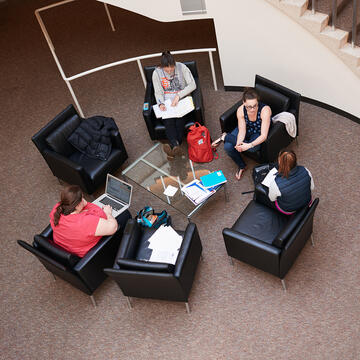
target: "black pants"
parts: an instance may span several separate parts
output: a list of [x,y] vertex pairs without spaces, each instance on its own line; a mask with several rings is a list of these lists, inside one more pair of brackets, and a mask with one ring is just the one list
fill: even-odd
[[163,119],[163,122],[165,126],[165,130],[166,136],[170,143],[171,147],[182,144],[182,140],[184,135],[184,129],[186,120],[186,116],[185,116],[181,118],[175,118]]

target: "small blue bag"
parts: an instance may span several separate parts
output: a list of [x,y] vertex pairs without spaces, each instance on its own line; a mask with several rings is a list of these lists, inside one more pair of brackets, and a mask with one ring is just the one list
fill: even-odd
[[157,229],[159,227],[163,224],[165,224],[165,226],[171,225],[171,218],[172,217],[167,214],[166,210],[164,210],[160,213],[155,213],[154,209],[153,208],[149,206],[145,206],[143,209],[138,212],[136,217],[137,223],[142,224],[140,225],[144,226]]

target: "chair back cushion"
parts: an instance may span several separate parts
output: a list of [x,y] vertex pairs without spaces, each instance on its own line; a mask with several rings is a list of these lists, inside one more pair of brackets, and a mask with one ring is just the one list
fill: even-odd
[[276,237],[273,242],[273,245],[279,248],[284,248],[287,242],[294,231],[298,226],[309,210],[309,206],[306,206],[289,217],[289,219],[287,223]]
[[79,257],[66,251],[59,246],[54,243],[50,240],[40,235],[35,235],[34,240],[33,247],[49,256],[51,258],[68,268],[73,268],[80,259]]
[[141,261],[137,260],[123,259],[119,259],[118,258],[117,263],[120,267],[120,269],[126,270],[141,271],[158,272],[173,273],[174,271],[174,265],[165,263],[151,262]]
[[57,153],[67,157],[73,153],[75,149],[70,143],[67,139],[73,132],[77,129],[81,122],[81,120],[78,115],[73,115],[59,126],[50,134],[45,138],[46,142],[51,149]]
[[257,84],[255,88],[258,93],[260,97],[261,102],[265,104],[270,106],[272,113],[273,116],[281,112],[286,111],[289,109],[290,103],[290,99],[286,96],[274,90],[263,85]]

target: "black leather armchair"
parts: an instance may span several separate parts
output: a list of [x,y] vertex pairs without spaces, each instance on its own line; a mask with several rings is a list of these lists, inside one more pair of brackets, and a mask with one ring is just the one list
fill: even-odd
[[182,244],[175,265],[163,263],[148,262],[143,260],[149,259],[152,250],[148,248],[149,242],[147,241],[154,232],[154,229],[141,226],[135,220],[131,219],[127,223],[119,250],[113,268],[107,268],[103,271],[113,278],[127,298],[129,306],[131,309],[130,297],[149,298],[164,300],[185,302],[187,311],[189,312],[188,298],[190,293],[202,250],[202,246],[196,225],[193,223],[188,224],[185,232],[177,232],[183,236]]
[[32,137],[32,140],[44,158],[51,170],[54,176],[70,184],[75,184],[80,186],[85,193],[92,194],[104,182],[108,173],[112,173],[117,170],[124,163],[128,156],[120,135],[119,131],[114,131],[111,136],[112,142],[112,150],[107,160],[105,161],[91,158],[81,153],[70,144],[67,139],[79,125],[83,119],[78,114],[73,105],[69,106]]
[[255,190],[255,199],[250,202],[231,228],[227,228],[223,229],[223,235],[228,255],[258,268],[279,277],[285,290],[286,288],[284,278],[304,246],[310,236],[314,246],[312,235],[313,227],[313,221],[315,210],[319,202],[317,197],[310,206],[302,209],[290,216],[284,215],[278,211],[268,206],[265,194],[261,187],[257,186]]
[[[52,238],[53,231],[50,225],[41,233],[34,236],[34,240],[32,246],[23,240],[17,240],[18,244],[36,256],[49,272],[51,272],[56,280],[56,276],[61,278],[91,297],[93,305],[96,306],[95,300],[92,294],[101,284],[107,276],[103,270],[106,267],[112,266],[120,243],[124,228],[120,228],[114,235],[104,237],[82,258],[68,252],[59,246],[53,243]],[[128,212],[122,216],[132,217]]]
[[[269,105],[272,111],[272,116],[284,111],[294,114],[297,125],[297,135],[298,137],[299,121],[299,111],[301,95],[298,93],[291,90],[263,77],[256,75],[255,80],[255,88],[260,96],[260,100],[267,105]],[[261,144],[259,152],[244,152],[244,154],[252,158],[259,163],[268,163],[276,160],[279,152],[291,143],[293,139],[287,132],[284,123],[278,122],[271,125],[268,135],[267,140]],[[239,101],[220,116],[220,124],[222,132],[230,132],[238,125],[236,111],[243,101]]]
[[[159,140],[166,139],[165,128],[161,119],[157,119],[152,108],[152,105],[156,104],[152,80],[152,76],[155,66],[146,66],[144,70],[147,83],[145,95],[144,103],[149,103],[149,107],[147,110],[143,110],[143,116],[152,140]],[[195,123],[195,122],[204,123],[203,108],[203,102],[198,73],[195,61],[190,61],[188,62],[183,62],[190,70],[196,83],[196,89],[191,94],[195,108],[192,112],[186,115],[186,119],[185,128],[187,129]]]

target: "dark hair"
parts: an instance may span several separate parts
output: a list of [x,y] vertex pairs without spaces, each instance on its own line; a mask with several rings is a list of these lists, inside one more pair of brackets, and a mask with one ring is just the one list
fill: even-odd
[[162,53],[160,67],[162,68],[167,67],[171,66],[169,67],[175,66],[175,63],[176,65],[173,55],[169,52],[171,51],[165,51]]
[[83,196],[81,188],[77,185],[70,185],[66,187],[61,191],[61,199],[58,205],[54,214],[54,225],[57,226],[59,222],[60,216],[61,214],[65,215],[69,215],[74,211],[76,207],[81,201]]
[[297,166],[297,160],[296,155],[293,151],[289,150],[291,151],[281,151],[278,158],[278,162],[279,168],[278,172],[284,177],[288,178],[290,171]]
[[243,102],[246,102],[247,100],[251,100],[255,99],[259,101],[260,98],[258,93],[257,92],[254,88],[248,88],[250,87],[246,88],[245,88],[242,99]]

